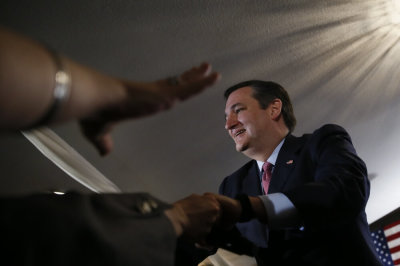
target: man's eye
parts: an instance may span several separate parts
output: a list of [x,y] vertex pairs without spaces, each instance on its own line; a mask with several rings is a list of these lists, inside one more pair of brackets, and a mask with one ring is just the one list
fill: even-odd
[[237,114],[246,108],[237,108],[239,109],[235,109],[234,112]]

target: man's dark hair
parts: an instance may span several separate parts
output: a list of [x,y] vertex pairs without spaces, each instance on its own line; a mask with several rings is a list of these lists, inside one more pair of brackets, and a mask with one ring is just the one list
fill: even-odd
[[277,83],[270,81],[250,80],[248,81],[241,82],[227,89],[224,93],[225,100],[227,100],[230,94],[236,90],[245,87],[250,87],[254,90],[252,96],[258,101],[262,109],[266,109],[273,100],[277,98],[282,101],[282,113],[285,124],[291,133],[294,129],[296,124],[296,119],[293,110],[292,104],[288,94],[282,86]]

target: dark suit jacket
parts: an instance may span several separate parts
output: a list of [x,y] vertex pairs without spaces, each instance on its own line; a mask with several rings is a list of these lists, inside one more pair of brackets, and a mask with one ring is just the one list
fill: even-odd
[[[334,266],[353,265],[367,266],[372,265],[381,265],[379,259],[375,253],[366,218],[365,208],[369,195],[369,185],[365,163],[357,155],[351,141],[350,137],[344,129],[336,125],[326,125],[312,133],[297,137],[288,135],[279,153],[270,184],[269,193],[281,192],[287,196],[298,210],[303,221],[303,227],[269,231],[267,227],[255,220],[245,223],[236,224],[238,228],[244,236],[260,247],[267,247],[256,254],[258,263],[262,265],[330,265]],[[232,197],[242,193],[250,195],[261,195],[259,171],[255,160],[249,162],[231,175],[225,178],[220,187],[220,193]]]
[[170,206],[144,193],[126,194],[88,194],[68,193],[62,196],[48,194],[11,198],[0,198],[0,208],[1,212],[0,225],[0,265],[86,265],[136,265],[140,266],[167,265],[173,265],[176,239],[175,233],[171,223],[163,214],[163,210]]

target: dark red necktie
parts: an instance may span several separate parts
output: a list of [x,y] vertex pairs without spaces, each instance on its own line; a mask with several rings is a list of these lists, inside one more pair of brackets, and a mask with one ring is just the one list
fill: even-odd
[[267,161],[263,164],[262,168],[263,170],[262,180],[262,184],[264,191],[265,194],[269,193],[268,192],[269,185],[271,180],[273,164],[272,164]]

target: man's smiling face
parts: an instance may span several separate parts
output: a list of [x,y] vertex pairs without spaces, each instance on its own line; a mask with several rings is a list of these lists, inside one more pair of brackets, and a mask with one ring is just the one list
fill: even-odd
[[253,92],[252,87],[243,87],[232,92],[229,96],[226,102],[225,115],[226,121],[225,128],[236,144],[236,150],[239,152],[244,152],[254,150],[258,150],[262,148],[263,138],[268,137],[268,133],[271,123],[271,119],[269,113],[270,106],[265,109],[261,109],[259,102],[252,96]]

